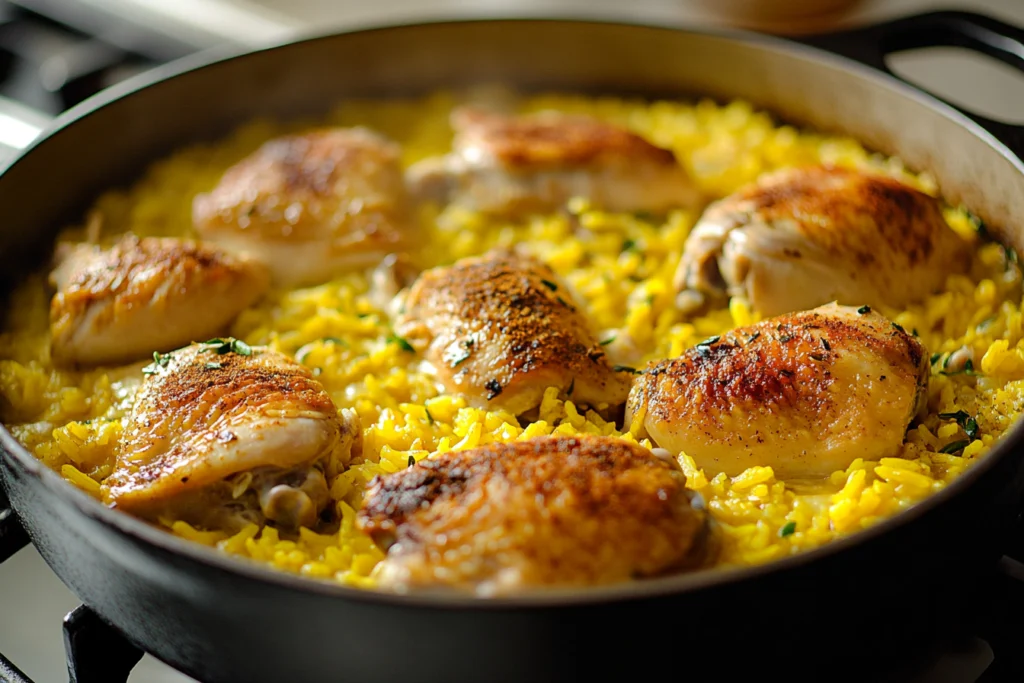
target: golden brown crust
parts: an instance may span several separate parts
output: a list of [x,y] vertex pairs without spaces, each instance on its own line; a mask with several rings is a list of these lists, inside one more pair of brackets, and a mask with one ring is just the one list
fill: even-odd
[[[326,454],[339,437],[337,409],[321,384],[313,378],[308,368],[275,351],[258,347],[246,354],[230,351],[230,341],[195,345],[161,357],[146,369],[148,376],[140,389],[118,450],[115,472],[103,483],[106,501],[127,508],[141,507],[220,480],[234,473],[265,465],[283,469],[306,462],[310,456]],[[324,434],[310,439],[310,449],[297,444],[291,449],[278,449],[236,458],[226,451],[235,443],[265,441],[273,435],[269,432],[299,418],[323,424]]]
[[[612,371],[603,349],[587,329],[587,322],[552,269],[538,260],[506,250],[494,250],[483,256],[464,259],[451,266],[433,269],[422,274],[408,294],[405,311],[395,328],[419,348],[428,347],[427,355],[450,390],[485,399],[488,405],[499,407],[513,405],[517,413],[537,405],[546,386],[568,387],[575,377],[575,400],[596,403],[622,404],[628,391],[627,381]],[[524,390],[531,394],[530,399],[518,400]]]
[[[128,234],[107,250],[81,244],[69,250],[51,276],[51,283],[58,287],[50,306],[53,360],[63,364],[90,364],[133,361],[149,355],[154,350],[166,350],[191,341],[192,334],[209,336],[223,331],[239,312],[260,298],[269,286],[269,273],[262,263],[188,240],[150,237],[141,238]],[[207,306],[196,308],[205,299]]]
[[[891,177],[848,168],[825,165],[781,173],[733,195],[738,201],[750,203],[750,209],[766,222],[785,220],[795,221],[816,247],[831,252],[850,255],[861,267],[869,267],[876,263],[883,249],[895,250],[904,255],[910,267],[925,262],[934,250],[934,230],[908,230],[906,226],[915,224],[944,225],[941,207],[936,199]],[[873,221],[878,228],[869,232],[852,228],[862,221]],[[842,187],[841,193],[829,190],[838,186]],[[840,225],[846,225],[848,229],[835,229]]]
[[453,128],[456,132],[454,147],[480,146],[505,166],[530,168],[545,167],[584,166],[611,159],[634,160],[670,166],[677,165],[677,159],[671,151],[654,145],[638,135],[624,128],[587,117],[550,112],[527,115],[509,115],[469,106],[454,110],[452,117]]
[[324,249],[346,247],[391,249],[405,240],[404,223],[407,217],[399,147],[392,142],[363,128],[324,129],[270,140],[257,151],[228,170],[213,191],[195,197],[192,216],[200,234],[213,239],[232,234],[246,238],[287,243],[324,242]]
[[[828,416],[836,398],[832,369],[840,354],[850,350],[875,354],[890,368],[894,379],[899,377],[914,378],[922,366],[925,352],[919,341],[876,313],[866,312],[862,322],[873,323],[870,328],[812,310],[775,318],[747,327],[734,330],[709,343],[703,343],[688,350],[681,357],[653,362],[637,382],[648,390],[672,394],[674,403],[699,405],[710,419],[728,415],[739,405]],[[653,401],[649,409],[653,415],[669,409],[669,402]]]
[[[533,585],[581,585],[611,582],[677,570],[693,562],[706,534],[705,514],[693,508],[683,473],[636,444],[612,437],[556,437],[552,436],[449,453],[373,482],[358,518],[360,526],[380,544],[390,547],[389,561],[408,569],[404,579],[413,584],[445,583],[464,586],[507,580],[506,591]],[[472,560],[464,566],[445,551],[467,546],[472,549]],[[499,576],[503,570],[515,573]]]
[[857,309],[828,305],[817,309],[778,317],[713,338],[686,351],[681,357],[651,363],[635,381],[627,403],[627,424],[640,420],[640,433],[673,453],[686,452],[710,477],[721,472],[733,477],[751,466],[771,466],[779,477],[817,477],[846,468],[855,458],[876,459],[896,454],[924,396],[928,378],[928,358],[919,340],[868,307]]

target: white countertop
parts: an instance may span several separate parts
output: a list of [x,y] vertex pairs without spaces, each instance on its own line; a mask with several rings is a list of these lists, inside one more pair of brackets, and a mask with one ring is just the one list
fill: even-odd
[[[80,0],[80,2],[149,21],[155,18],[174,25],[198,44],[222,40],[256,45],[265,40],[276,41],[296,33],[410,18],[444,17],[466,11],[497,16],[551,15],[584,13],[587,17],[630,18],[669,22],[716,23],[716,18],[694,3],[678,0],[428,0],[174,0]],[[61,634],[61,617],[79,604],[30,547],[0,567],[0,650],[38,683],[55,683],[67,680]],[[905,74],[961,102],[970,102],[981,112],[1024,123],[1024,78],[1007,66],[978,58],[965,58],[945,49],[900,56],[894,63]],[[915,12],[952,8],[951,4],[920,0],[865,0],[836,26],[858,25]],[[1024,26],[1024,0],[973,0],[956,3],[955,8],[982,12]],[[147,655],[129,679],[135,683],[182,683],[189,680]],[[930,683],[963,681],[952,676],[955,667],[950,665],[926,680]]]

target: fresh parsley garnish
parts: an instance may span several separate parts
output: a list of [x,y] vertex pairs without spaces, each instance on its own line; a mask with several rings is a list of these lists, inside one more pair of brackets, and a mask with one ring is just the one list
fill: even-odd
[[900,332],[905,334],[906,330],[899,324],[895,322],[891,322],[892,327]]
[[237,355],[248,356],[252,356],[252,349],[246,342],[236,339],[227,339],[215,338],[202,343],[208,350],[212,350],[219,355],[223,355],[229,353],[236,353]]
[[153,351],[153,362],[142,369],[142,373],[145,375],[152,375],[157,373],[159,369],[167,366],[171,359],[171,353],[163,354]]
[[956,440],[958,441],[951,442],[942,447],[939,452],[945,454],[955,454],[963,449],[970,444],[970,440]]
[[617,337],[617,335],[613,335],[604,340],[599,342],[600,346],[607,346],[609,345],[615,341]]
[[627,372],[633,374],[643,374],[635,368],[629,366],[621,365],[613,365],[613,371],[618,372]]
[[573,378],[566,392],[566,395],[571,397],[574,390],[575,382],[575,378]]
[[785,525],[781,527],[778,533],[780,538],[786,537],[794,533],[796,529],[796,521],[788,521]]
[[871,310],[870,306],[866,305],[864,305],[857,309],[857,313],[863,315],[871,312]]
[[941,419],[952,419],[956,421],[958,425],[962,428],[969,439],[974,441],[978,432],[978,425],[976,419],[962,409],[955,412],[949,413],[941,413],[937,416]]
[[621,251],[626,251],[633,250],[637,245],[636,240],[632,239],[627,239],[622,242]]
[[786,343],[792,340],[793,336],[789,334],[784,334],[779,337],[779,342],[782,343]]
[[930,364],[934,366],[938,360],[942,357],[942,354],[938,353],[933,353],[930,358]]
[[558,291],[558,285],[550,280],[542,279],[542,284],[552,291]]
[[710,346],[718,342],[722,338],[718,335],[716,335],[703,340],[695,345],[699,347],[706,346]]
[[426,415],[427,421],[429,425],[434,425],[435,421],[429,410],[430,409],[424,408],[424,411]]
[[450,367],[455,368],[465,361],[470,357],[471,353],[469,350],[464,350],[460,355],[452,358],[450,362]]
[[405,339],[393,333],[390,333],[387,338],[387,342],[397,344],[403,351],[414,352],[414,347]]
[[416,463],[414,456],[410,455],[408,457],[407,467],[413,467]]
[[821,338],[820,340],[824,349],[827,351],[831,351],[831,346],[830,344],[825,338]]

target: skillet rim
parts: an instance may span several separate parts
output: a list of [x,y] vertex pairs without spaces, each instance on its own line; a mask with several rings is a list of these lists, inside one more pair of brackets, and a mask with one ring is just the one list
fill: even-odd
[[[50,494],[64,497],[80,513],[153,550],[170,553],[211,570],[329,598],[383,605],[451,610],[513,610],[583,606],[662,597],[713,588],[786,571],[841,552],[912,523],[961,493],[1005,458],[1011,457],[1024,436],[1024,420],[1018,418],[986,455],[940,491],[877,524],[821,546],[760,565],[728,568],[710,568],[688,573],[604,586],[550,589],[517,596],[483,598],[461,593],[419,592],[406,594],[352,587],[329,580],[311,578],[274,569],[174,535],[123,512],[106,507],[37,460],[0,422],[0,459],[8,455],[16,473],[36,479]],[[748,31],[694,26],[686,22],[593,18],[559,15],[545,16],[467,16],[372,22],[347,28],[301,34],[256,49],[233,46],[211,48],[165,64],[106,89],[55,117],[36,139],[0,169],[0,177],[35,148],[75,122],[97,113],[109,104],[190,73],[256,55],[353,34],[369,34],[437,26],[549,23],[604,25],[710,37],[745,44],[846,71],[863,80],[928,107],[987,143],[1024,175],[1024,162],[994,135],[958,109],[896,77],[837,54],[793,40]]]

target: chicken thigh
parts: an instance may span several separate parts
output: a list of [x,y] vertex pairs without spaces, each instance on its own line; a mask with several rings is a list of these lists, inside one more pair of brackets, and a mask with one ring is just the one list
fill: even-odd
[[697,189],[672,152],[658,147],[627,129],[586,117],[549,112],[515,116],[492,111],[476,106],[465,106],[454,110],[451,119],[455,132],[452,152],[444,157],[424,160],[410,167],[408,175],[414,195],[443,202],[452,201],[471,210],[497,214],[546,212],[560,208],[571,198],[580,197],[605,210],[663,212],[676,207],[696,205],[701,200]]
[[165,351],[224,332],[238,314],[261,297],[270,285],[266,266],[246,256],[235,256],[208,246],[170,238],[143,238],[127,235],[108,251],[92,245],[76,245],[59,252],[59,264],[51,274],[51,282],[57,289],[50,308],[52,340],[51,353],[55,363],[68,366],[85,366],[128,363],[146,358],[155,351]]
[[103,498],[108,504],[153,521],[165,516],[215,528],[236,528],[245,523],[269,521],[287,530],[313,525],[329,501],[326,478],[339,473],[349,461],[361,430],[354,414],[340,413],[321,384],[312,377],[308,369],[280,353],[261,347],[250,347],[236,340],[216,340],[192,345],[157,358],[144,372],[148,374],[138,394],[117,453],[115,470],[102,485]]
[[830,302],[901,308],[941,288],[949,274],[964,271],[970,260],[970,248],[945,222],[939,201],[892,178],[835,166],[781,170],[709,206],[690,234],[674,282],[679,291],[698,292],[713,300],[729,296],[743,296],[762,314],[768,316],[808,309]]
[[473,405],[520,414],[538,406],[547,387],[555,386],[575,401],[596,407],[622,405],[629,391],[629,376],[613,369],[564,285],[546,264],[510,251],[496,250],[482,256],[466,258],[449,267],[436,268],[422,273],[404,298],[405,309],[396,322],[396,332],[427,356],[447,390],[463,395]]
[[374,479],[357,521],[388,554],[377,571],[380,585],[399,590],[439,586],[490,595],[519,592],[532,587],[606,584],[681,570],[699,563],[707,546],[707,515],[696,507],[677,463],[662,460],[637,444],[612,437],[555,437],[551,436],[448,453],[391,475]]
[[847,467],[856,458],[874,460],[896,454],[924,398],[929,372],[928,356],[917,339],[869,307],[853,308],[830,304],[813,310],[779,317],[711,339],[688,350],[683,356],[651,364],[635,381],[627,405],[627,425],[640,420],[642,435],[674,454],[687,453],[710,477],[721,472],[733,477],[751,466],[771,466],[779,478],[824,476]]
[[398,145],[364,128],[321,130],[272,140],[227,171],[216,188],[193,199],[193,222],[200,237],[234,251],[251,252],[271,264],[274,284],[283,288],[319,284],[347,270],[371,267],[387,254],[406,248],[412,235]]

